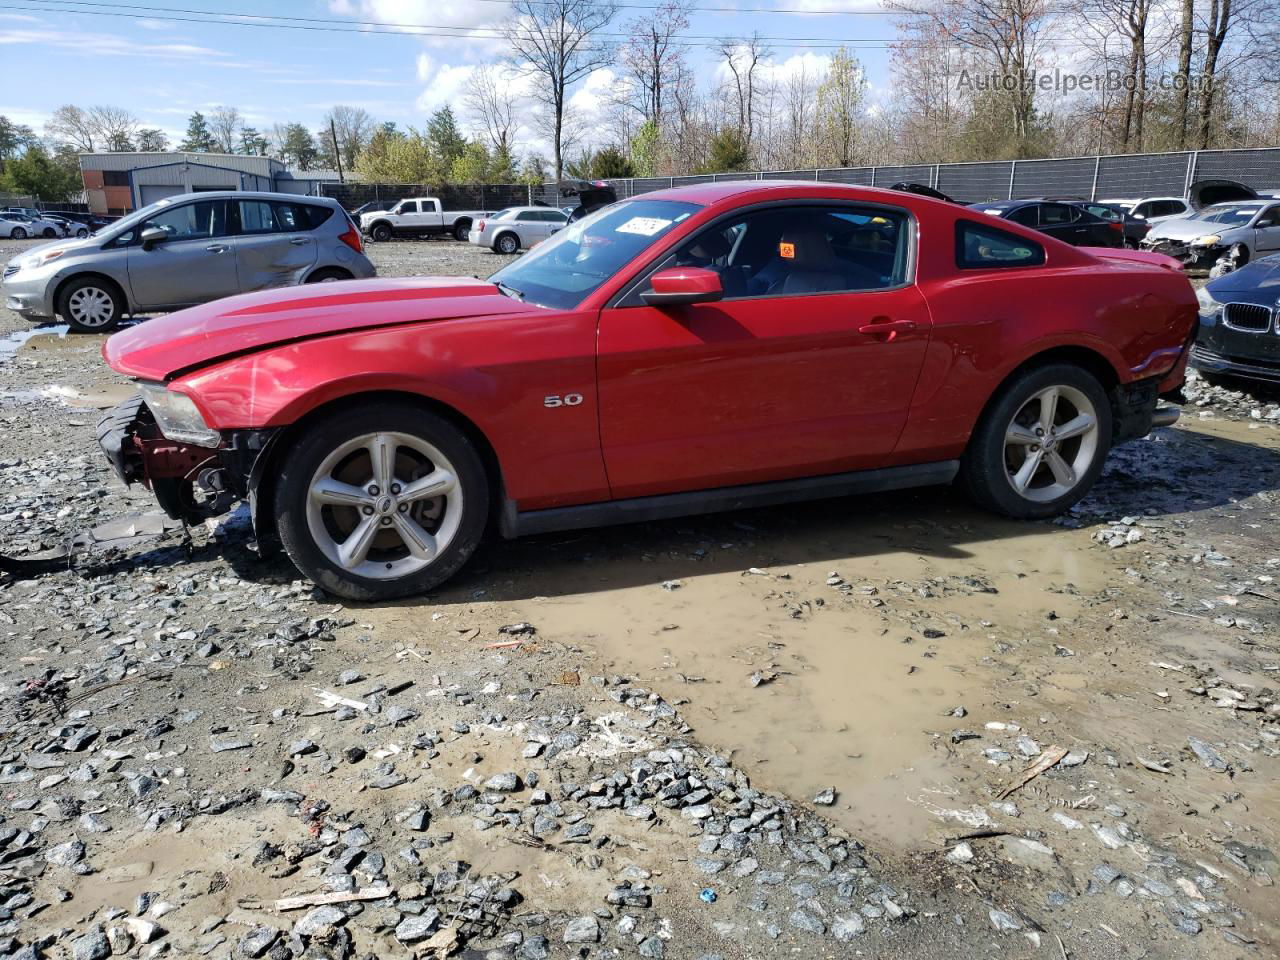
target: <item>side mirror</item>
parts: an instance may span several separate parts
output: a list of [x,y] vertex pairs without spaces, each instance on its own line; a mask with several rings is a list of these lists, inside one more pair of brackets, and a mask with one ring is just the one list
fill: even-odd
[[673,267],[658,271],[650,279],[650,289],[641,295],[646,303],[653,306],[665,306],[694,304],[722,300],[724,293],[719,274],[712,270],[696,267]]
[[142,231],[139,238],[144,249],[148,250],[158,243],[162,242],[167,239],[168,233],[163,229],[159,227],[151,227]]

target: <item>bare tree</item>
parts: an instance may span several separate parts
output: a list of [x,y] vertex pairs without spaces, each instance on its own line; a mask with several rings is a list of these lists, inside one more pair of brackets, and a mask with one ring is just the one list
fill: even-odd
[[519,129],[518,110],[520,99],[509,82],[492,66],[482,64],[471,73],[464,96],[464,105],[483,132],[494,154],[506,156],[513,155],[515,137]]
[[1191,66],[1194,30],[1194,0],[1182,0],[1181,9],[1181,21],[1179,31],[1179,53],[1176,77],[1176,101],[1175,114],[1178,127],[1176,147],[1183,148],[1187,145],[1190,119]]
[[736,40],[730,39],[720,41],[718,51],[720,58],[724,61],[732,76],[732,92],[735,97],[737,112],[737,128],[743,140],[749,148],[754,134],[756,98],[759,91],[757,72],[762,60],[766,59],[771,52],[757,32],[749,38]]
[[853,164],[855,141],[862,113],[865,87],[863,67],[843,46],[833,56],[827,77],[818,89],[817,114],[821,131],[820,143],[835,166],[849,166]]
[[[361,107],[342,105],[334,105],[325,116],[322,125],[324,131],[336,131],[337,145],[343,166],[348,170],[354,168],[357,158],[370,141],[377,126],[375,119],[368,111]],[[326,139],[332,136],[331,132]]]
[[799,67],[787,78],[784,94],[786,164],[792,167],[816,166],[817,162],[813,147],[813,125],[815,110],[816,91],[815,78],[810,75],[806,64],[802,61]]
[[138,118],[130,110],[106,105],[99,105],[89,108],[90,121],[96,129],[100,144],[110,151],[129,151],[134,149],[134,144],[140,124]]
[[559,179],[563,173],[564,128],[569,89],[596,69],[612,62],[614,48],[600,35],[616,15],[617,7],[609,0],[513,0],[512,18],[503,30],[516,58],[536,79],[535,96],[549,109],[555,178]]
[[1050,0],[899,0],[892,5],[908,14],[926,17],[943,36],[975,55],[986,67],[1001,75],[1007,89],[1007,115],[1018,153],[1028,149],[1036,113],[1034,72],[1046,49],[1048,29],[1054,22],[1059,7]]
[[97,149],[98,135],[98,128],[89,112],[77,106],[68,104],[56,109],[46,124],[46,134],[55,142],[66,145],[78,152],[93,152]]
[[240,132],[243,127],[243,118],[236,107],[220,105],[214,107],[209,116],[208,122],[209,128],[217,147],[224,153],[230,154],[234,152],[240,140]]
[[663,118],[667,89],[677,75],[682,63],[683,50],[675,38],[688,27],[687,7],[670,0],[664,0],[651,15],[633,19],[626,25],[630,38],[622,46],[620,61],[623,75],[624,101],[641,115],[645,121],[660,126]]

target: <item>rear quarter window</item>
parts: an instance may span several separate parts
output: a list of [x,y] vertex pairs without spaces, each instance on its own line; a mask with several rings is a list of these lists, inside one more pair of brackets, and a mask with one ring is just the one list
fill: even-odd
[[955,255],[957,268],[966,269],[991,269],[1039,266],[1045,262],[1044,248],[1038,243],[1007,231],[970,221],[961,220],[956,222],[955,235]]

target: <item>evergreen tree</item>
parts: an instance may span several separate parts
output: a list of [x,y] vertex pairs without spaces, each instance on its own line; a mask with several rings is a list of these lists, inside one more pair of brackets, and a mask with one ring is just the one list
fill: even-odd
[[69,154],[72,162],[70,166],[60,158],[51,157],[41,145],[31,145],[20,155],[8,161],[0,181],[0,188],[14,193],[34,196],[46,201],[65,201],[83,188],[75,155]]
[[429,120],[426,135],[429,146],[438,165],[444,171],[450,170],[454,162],[463,156],[467,148],[467,142],[459,128],[452,110],[448,105],[435,112]]
[[216,146],[206,119],[202,113],[195,111],[189,118],[186,137],[179,146],[179,150],[189,152],[213,152]]
[[282,149],[283,158],[299,170],[306,170],[315,166],[318,150],[314,139],[310,131],[302,123],[290,123],[285,127]]
[[163,131],[157,128],[145,128],[138,131],[136,146],[137,150],[145,152],[163,152],[169,148],[169,139]]
[[269,144],[267,138],[258,132],[255,127],[247,126],[240,131],[240,152],[249,156],[268,156]]

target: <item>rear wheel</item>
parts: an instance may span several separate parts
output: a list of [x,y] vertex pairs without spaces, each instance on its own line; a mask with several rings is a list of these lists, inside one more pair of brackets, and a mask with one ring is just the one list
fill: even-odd
[[85,333],[101,333],[114,329],[122,318],[125,308],[123,298],[113,284],[96,277],[86,277],[70,281],[58,294],[57,312],[73,331]]
[[385,242],[391,240],[393,234],[390,225],[383,223],[375,225],[372,231],[372,238],[378,242]]
[[495,242],[495,247],[501,254],[511,255],[517,253],[520,248],[520,242],[518,237],[513,233],[507,232],[499,236]]
[[314,272],[307,278],[306,283],[312,283],[333,282],[352,279],[351,273],[339,268],[323,268]]
[[426,592],[454,575],[474,552],[484,530],[489,507],[488,482],[480,457],[470,439],[448,420],[404,403],[374,402],[354,406],[310,427],[285,457],[276,498],[278,532],[284,548],[300,571],[329,592],[356,601],[376,601]]
[[469,238],[471,227],[471,221],[467,220],[462,220],[455,224],[453,230],[453,237],[459,242],[466,242]]
[[1101,384],[1090,372],[1071,364],[1055,364],[1026,371],[1007,384],[981,420],[962,459],[961,482],[975,501],[986,508],[1019,519],[1045,518],[1061,513],[1083,498],[1101,473],[1112,437],[1112,419],[1109,401]]

